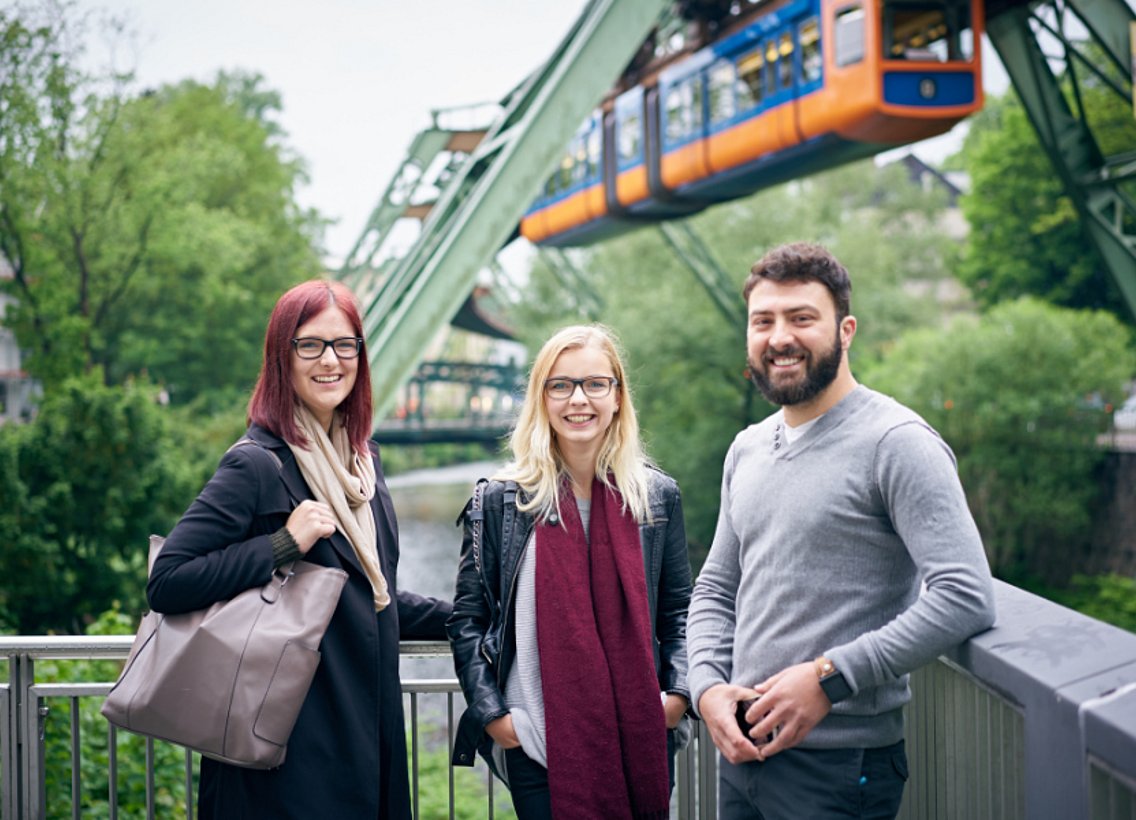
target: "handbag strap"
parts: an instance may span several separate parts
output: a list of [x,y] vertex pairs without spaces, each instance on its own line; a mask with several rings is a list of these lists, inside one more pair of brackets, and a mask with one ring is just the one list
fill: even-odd
[[[297,561],[292,561],[275,568],[272,579],[262,588],[261,597],[267,603],[274,603],[283,587],[294,574],[294,566]],[[232,444],[226,452],[242,447],[253,445],[269,456],[275,465],[284,487],[290,503],[293,510],[299,503],[287,482],[283,480],[282,461],[275,452],[249,436],[245,435]],[[279,583],[274,583],[279,575]]]

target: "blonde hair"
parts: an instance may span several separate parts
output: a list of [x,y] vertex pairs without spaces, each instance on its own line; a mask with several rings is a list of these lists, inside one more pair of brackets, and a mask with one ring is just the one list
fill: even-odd
[[619,407],[604,437],[595,466],[595,478],[621,492],[625,511],[629,510],[640,524],[649,519],[647,466],[649,462],[639,436],[639,429],[624,366],[613,332],[599,324],[586,326],[568,326],[556,332],[540,349],[531,368],[525,398],[509,443],[514,458],[498,478],[515,480],[527,497],[519,500],[518,509],[535,512],[538,518],[546,519],[559,510],[561,482],[569,473],[553,434],[544,396],[544,384],[561,353],[590,346],[604,353],[618,382],[617,392]]

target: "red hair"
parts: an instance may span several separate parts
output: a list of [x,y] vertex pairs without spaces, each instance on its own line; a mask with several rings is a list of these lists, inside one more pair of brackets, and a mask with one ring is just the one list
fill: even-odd
[[[363,338],[362,322],[357,301],[349,289],[341,283],[325,280],[311,280],[293,287],[279,298],[269,319],[266,331],[262,368],[248,405],[248,421],[256,423],[293,445],[306,447],[306,441],[295,423],[294,412],[298,399],[293,386],[293,338],[299,327],[331,306],[339,308],[351,324],[356,335]],[[338,407],[353,450],[366,455],[372,428],[372,398],[368,356],[365,343],[359,355],[357,374],[353,390]]]

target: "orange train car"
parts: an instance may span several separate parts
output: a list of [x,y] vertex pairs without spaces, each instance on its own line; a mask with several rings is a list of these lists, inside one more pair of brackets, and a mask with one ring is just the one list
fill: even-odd
[[717,39],[670,62],[642,82],[611,97],[578,130],[556,171],[521,221],[521,233],[533,243],[560,246],[588,244],[653,221],[686,215],[776,184],[944,132],[983,105],[979,43],[984,16],[983,0],[775,0],[738,17]]

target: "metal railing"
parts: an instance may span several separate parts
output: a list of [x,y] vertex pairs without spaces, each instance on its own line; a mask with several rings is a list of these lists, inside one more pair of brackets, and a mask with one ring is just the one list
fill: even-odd
[[[906,712],[910,777],[900,817],[915,820],[1042,818],[1112,820],[1136,820],[1136,636],[999,582],[997,625],[912,676],[913,699]],[[197,757],[167,744],[116,731],[97,715],[97,703],[112,686],[113,668],[103,681],[49,682],[37,679],[37,668],[55,667],[39,677],[66,677],[63,662],[123,660],[131,644],[131,637],[0,637],[0,664],[7,663],[6,682],[0,682],[0,819],[80,817],[90,796],[105,787],[105,817],[118,818],[123,800],[144,807],[146,817],[193,817]],[[512,817],[506,790],[496,785],[482,762],[471,771],[448,765],[457,719],[464,707],[454,678],[409,674],[404,667],[403,684],[414,817],[454,817],[458,800],[484,801],[487,817]],[[683,820],[710,820],[716,816],[717,761],[704,727],[700,723],[693,742],[677,759],[672,815]],[[449,658],[446,643],[403,643],[404,658]],[[83,758],[92,749],[106,761]]]

